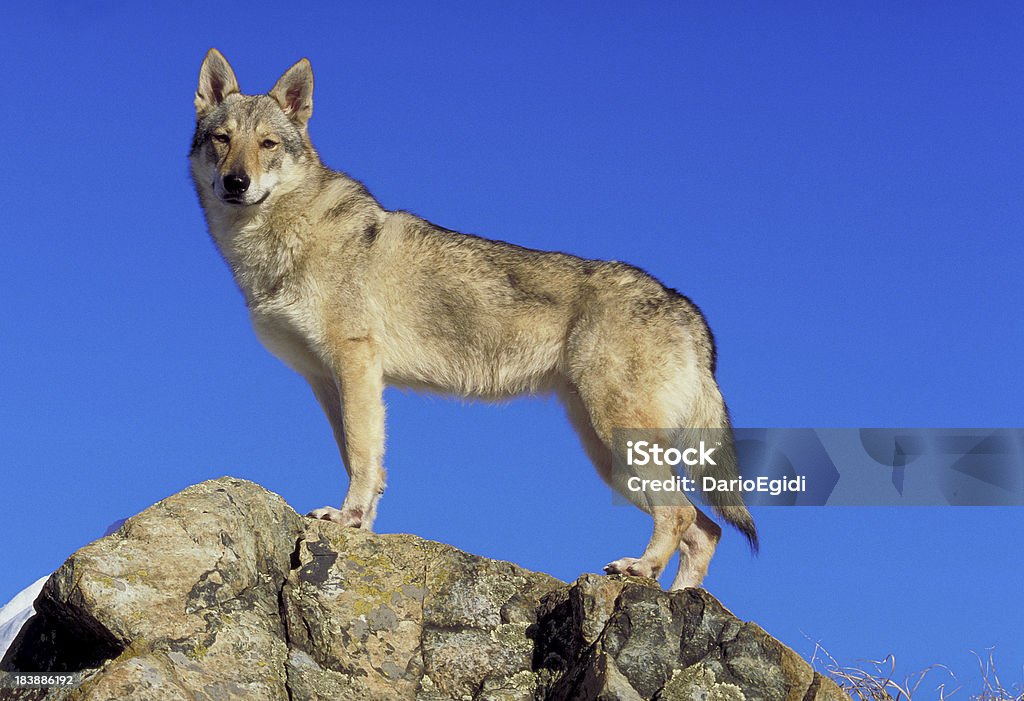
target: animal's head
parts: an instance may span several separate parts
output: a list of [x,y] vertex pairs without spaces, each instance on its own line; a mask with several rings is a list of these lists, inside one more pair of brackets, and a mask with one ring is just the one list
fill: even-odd
[[309,61],[303,58],[286,71],[267,95],[243,95],[230,65],[216,49],[211,49],[202,64],[195,99],[197,122],[190,155],[192,174],[204,203],[218,202],[240,208],[261,204],[276,192],[289,189],[299,167],[317,158],[308,138],[307,124],[312,112],[313,75]]

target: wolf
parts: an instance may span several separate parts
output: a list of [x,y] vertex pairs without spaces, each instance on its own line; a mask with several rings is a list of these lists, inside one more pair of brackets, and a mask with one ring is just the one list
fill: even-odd
[[[210,233],[244,297],[255,333],[268,350],[306,379],[329,422],[350,480],[341,508],[325,506],[308,515],[352,527],[371,529],[385,485],[383,389],[388,385],[481,399],[501,399],[523,394],[556,393],[600,477],[615,488],[613,435],[617,428],[700,427],[729,431],[729,416],[715,377],[716,354],[711,332],[698,308],[689,299],[637,268],[618,262],[588,260],[563,253],[539,251],[446,229],[406,211],[386,210],[359,181],[323,165],[307,133],[313,105],[313,73],[305,57],[289,68],[266,95],[243,95],[229,62],[214,48],[202,62],[195,99],[196,124],[189,157],[191,174]],[[653,535],[640,557],[623,557],[606,565],[605,572],[657,578],[676,551],[681,557],[671,589],[700,586],[722,532],[719,525],[687,499],[665,504],[633,495],[630,500],[653,515]],[[706,498],[717,514],[744,534],[755,553],[759,542],[753,519],[740,498]],[[686,468],[728,479],[737,474],[732,441],[726,441],[713,466]]]

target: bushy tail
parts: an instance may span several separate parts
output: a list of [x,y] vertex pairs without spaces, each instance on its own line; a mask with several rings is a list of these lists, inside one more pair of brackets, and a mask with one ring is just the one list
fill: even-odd
[[687,428],[681,440],[688,446],[696,446],[703,440],[705,445],[714,447],[714,464],[707,463],[686,466],[687,476],[695,481],[705,502],[724,520],[741,532],[746,538],[753,553],[759,552],[759,540],[753,517],[744,502],[742,492],[738,490],[720,491],[703,491],[704,477],[711,477],[717,481],[738,479],[739,473],[733,433],[725,405],[717,386],[713,386],[705,395],[694,417],[689,420],[696,428]]

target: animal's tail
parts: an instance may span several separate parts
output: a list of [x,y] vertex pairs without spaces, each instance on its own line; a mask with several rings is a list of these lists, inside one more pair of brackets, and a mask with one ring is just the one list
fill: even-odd
[[712,381],[711,386],[704,392],[702,401],[698,402],[697,410],[689,423],[698,427],[685,429],[681,440],[689,447],[699,446],[702,440],[706,447],[714,447],[711,459],[686,466],[687,475],[695,481],[703,498],[713,511],[738,530],[746,537],[752,552],[756,554],[759,550],[759,540],[753,517],[744,502],[742,493],[739,489],[719,490],[703,490],[704,477],[714,478],[717,482],[739,479],[739,474],[733,434],[726,407],[716,384]]

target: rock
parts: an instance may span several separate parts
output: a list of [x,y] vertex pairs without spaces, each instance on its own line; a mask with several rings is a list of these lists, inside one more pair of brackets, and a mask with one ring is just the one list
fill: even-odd
[[556,680],[548,691],[547,699],[653,699],[679,701],[722,699],[804,701],[848,698],[830,681],[817,674],[803,659],[752,623],[739,621],[703,588],[664,593],[652,580],[584,575],[568,588],[544,599],[540,613],[537,653],[542,666],[553,671]]
[[47,582],[35,605],[39,614],[23,629],[0,664],[0,671],[80,672],[84,678],[78,689],[0,689],[0,698],[151,699],[310,699],[525,701],[543,699],[702,701],[846,699],[839,688],[754,624],[739,621],[703,589],[664,593],[652,580],[585,575],[572,584],[409,535],[379,535],[298,516],[280,497],[246,481],[223,477],[188,488],[129,519],[118,531],[77,551]]

